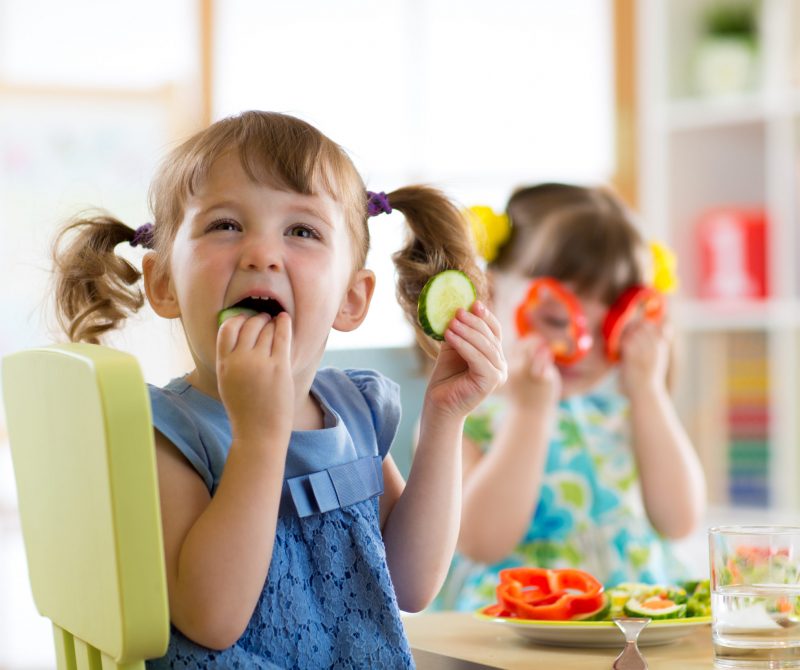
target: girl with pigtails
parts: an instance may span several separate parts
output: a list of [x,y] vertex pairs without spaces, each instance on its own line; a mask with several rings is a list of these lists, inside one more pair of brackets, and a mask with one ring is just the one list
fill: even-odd
[[[250,111],[218,122],[184,142],[165,159],[150,189],[153,223],[134,229],[104,214],[72,221],[58,237],[55,252],[59,319],[71,341],[97,342],[143,304],[140,275],[148,302],[160,317],[181,320],[195,368],[161,388],[149,387],[156,442],[172,635],[166,656],[148,663],[149,668],[251,668],[414,667],[398,612],[421,610],[432,600],[445,577],[458,534],[461,505],[461,437],[465,418],[506,377],[498,323],[480,299],[454,314],[438,347],[420,421],[419,440],[408,482],[404,481],[388,452],[400,418],[398,386],[374,370],[318,368],[330,330],[350,331],[360,326],[369,308],[376,277],[364,266],[369,244],[368,217],[395,209],[404,215],[410,231],[405,247],[395,254],[398,300],[416,326],[418,295],[429,277],[452,267],[463,271],[483,293],[464,217],[439,191],[421,185],[388,193],[369,193],[345,151],[309,124],[285,114]],[[141,273],[114,252],[123,241],[146,248]]]

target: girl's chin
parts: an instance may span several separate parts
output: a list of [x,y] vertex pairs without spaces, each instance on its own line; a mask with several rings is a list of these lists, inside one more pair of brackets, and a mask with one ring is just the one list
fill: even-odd
[[562,399],[581,394],[587,393],[593,389],[606,374],[584,372],[566,367],[560,369],[562,384],[562,388],[561,395]]

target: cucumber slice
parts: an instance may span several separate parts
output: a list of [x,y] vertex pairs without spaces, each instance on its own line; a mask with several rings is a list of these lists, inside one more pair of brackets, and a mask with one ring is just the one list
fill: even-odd
[[624,611],[628,616],[637,617],[648,617],[654,620],[681,618],[685,616],[687,607],[685,603],[678,604],[668,599],[663,599],[657,597],[642,601],[636,598],[630,598],[624,606]]
[[435,275],[428,280],[421,291],[418,301],[418,318],[423,331],[432,338],[438,340],[443,340],[445,330],[459,308],[469,309],[472,305],[476,298],[476,291],[472,282],[463,272],[456,270],[446,270]]
[[242,307],[232,307],[221,310],[218,315],[218,326],[221,326],[224,321],[231,317],[243,314],[248,318],[260,313],[254,310]]
[[611,599],[608,594],[604,594],[603,605],[595,611],[579,615],[570,620],[572,621],[601,621],[610,619],[611,607]]

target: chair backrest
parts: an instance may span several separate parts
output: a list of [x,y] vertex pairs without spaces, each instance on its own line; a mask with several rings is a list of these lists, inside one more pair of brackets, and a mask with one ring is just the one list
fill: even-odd
[[58,669],[144,669],[144,659],[163,656],[169,642],[169,618],[152,425],[148,394],[135,357],[98,345],[68,344],[27,350],[4,357],[2,364],[2,384],[21,523],[32,590],[38,612],[53,621]]
[[422,365],[417,353],[412,347],[385,347],[375,348],[329,350],[324,353],[322,364],[340,368],[370,368],[375,369],[397,382],[400,386],[402,410],[400,423],[391,451],[394,460],[403,475],[408,476],[413,455],[414,438],[417,424],[421,411],[428,378],[421,369]]

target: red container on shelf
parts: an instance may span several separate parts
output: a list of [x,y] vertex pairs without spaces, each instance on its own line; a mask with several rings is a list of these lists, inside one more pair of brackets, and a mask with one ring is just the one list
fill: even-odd
[[767,259],[767,218],[764,208],[719,207],[706,212],[699,218],[696,231],[699,249],[699,280],[698,293],[701,298],[718,300],[763,299],[768,296]]

